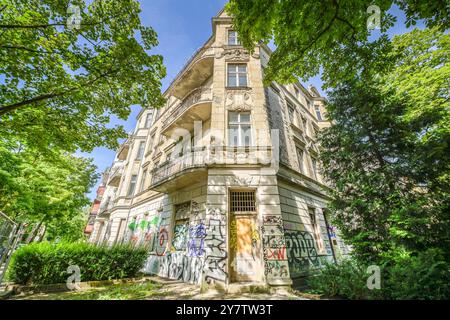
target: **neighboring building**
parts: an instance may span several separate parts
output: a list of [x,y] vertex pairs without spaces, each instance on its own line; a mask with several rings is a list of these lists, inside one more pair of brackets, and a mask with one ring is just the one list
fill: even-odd
[[193,283],[226,287],[232,283],[250,282],[275,286],[292,285],[293,281],[308,275],[310,270],[347,253],[347,249],[325,218],[328,199],[317,159],[318,149],[315,140],[316,132],[330,124],[325,120],[324,100],[313,86],[306,90],[299,82],[285,86],[274,83],[267,87],[263,86],[263,72],[270,55],[270,49],[264,45],[257,46],[252,54],[240,47],[229,16],[222,12],[212,19],[213,34],[188,62],[166,91],[167,105],[159,110],[143,109],[138,116],[136,129],[120,147],[108,175],[105,191],[91,238],[91,242],[111,244],[125,242],[146,245],[149,250],[149,258],[145,267],[146,272]]
[[107,176],[106,178],[104,173],[102,179],[101,183],[97,189],[96,196],[90,209],[89,214],[88,221],[84,231],[85,234],[91,239],[92,234],[94,230],[94,227],[95,221],[99,212],[100,207],[102,199],[103,196],[105,191],[106,186],[106,182]]

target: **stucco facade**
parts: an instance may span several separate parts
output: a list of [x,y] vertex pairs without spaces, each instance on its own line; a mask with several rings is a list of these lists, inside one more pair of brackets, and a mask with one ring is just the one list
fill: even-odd
[[334,260],[347,253],[347,249],[332,226],[328,224],[325,213],[327,205],[326,187],[321,177],[315,133],[330,124],[325,120],[324,100],[313,87],[306,89],[299,83],[284,85],[273,83],[269,86],[263,86],[263,75],[271,50],[261,44],[250,54],[237,43],[230,18],[222,12],[212,19],[212,36],[194,55],[180,72],[164,94],[168,101],[162,109],[143,109],[139,115],[137,125],[133,133],[118,150],[115,160],[108,172],[106,187],[90,241],[111,245],[120,242],[130,242],[147,246],[149,257],[144,270],[148,273],[199,284],[226,287],[233,283],[254,283],[275,286],[291,285],[324,262]]

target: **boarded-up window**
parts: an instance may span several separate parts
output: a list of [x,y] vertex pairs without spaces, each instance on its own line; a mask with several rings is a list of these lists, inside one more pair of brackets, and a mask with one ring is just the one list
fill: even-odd
[[325,253],[325,249],[319,224],[317,220],[316,215],[315,208],[309,207],[308,206],[308,211],[313,229],[315,242],[316,242],[317,250],[319,254],[323,254]]
[[255,212],[256,210],[255,195],[255,191],[231,191],[230,194],[230,211],[234,213],[239,212]]

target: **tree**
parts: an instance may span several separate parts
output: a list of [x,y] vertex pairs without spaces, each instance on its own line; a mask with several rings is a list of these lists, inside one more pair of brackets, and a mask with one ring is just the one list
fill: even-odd
[[364,69],[355,77],[340,84],[330,92],[327,106],[328,116],[334,125],[323,132],[321,137],[323,172],[333,186],[331,206],[334,214],[334,220],[360,260],[373,263],[397,252],[421,252],[431,248],[441,249],[450,257],[448,242],[450,235],[450,105],[448,86],[450,79],[450,36],[435,28],[415,31],[395,37],[391,42],[376,42],[378,49],[360,47],[377,53],[377,57],[372,56],[366,61]]
[[84,207],[90,203],[86,194],[95,183],[98,177],[90,160],[73,156],[63,152],[54,153],[51,161],[35,151],[22,148],[18,145],[5,145],[0,142],[0,210],[7,214],[11,218],[18,222],[24,222],[36,226],[28,231],[30,238],[34,238],[41,227],[45,227],[51,239],[57,236],[73,239],[78,238],[79,232],[83,230],[83,225],[77,232],[76,227],[80,225],[79,221]]
[[[260,41],[267,42],[273,39],[276,48],[271,57],[265,76],[267,82],[274,80],[282,82],[291,82],[299,77],[305,80],[318,74],[322,68],[325,87],[332,87],[345,80],[352,79],[359,69],[359,61],[365,60],[363,56],[359,55],[358,45],[366,42],[371,33],[367,25],[368,20],[377,13],[373,6],[373,1],[349,0],[306,1],[288,0],[281,1],[265,0],[231,0],[227,6],[227,11],[234,17],[234,26],[238,33],[240,40],[248,50],[253,50],[255,43]],[[395,18],[386,12],[394,4],[399,6],[406,14],[408,25],[415,24],[417,20],[424,19],[428,27],[438,26],[442,31],[449,27],[450,7],[448,0],[429,1],[411,0],[383,0],[375,2],[381,13],[380,20],[381,31],[385,31],[394,24]],[[343,51],[350,46],[354,48],[351,57],[346,56]]]
[[82,0],[0,0],[0,134],[1,138],[21,137],[23,143],[44,153],[48,153],[51,148],[58,148],[72,153],[76,150],[89,151],[98,146],[117,147],[117,138],[123,138],[126,134],[121,126],[110,128],[108,124],[112,115],[125,120],[130,112],[130,105],[137,104],[147,107],[160,107],[164,101],[160,92],[161,80],[166,74],[161,55],[152,55],[147,52],[158,44],[156,32],[150,27],[142,25],[139,17],[140,6],[137,0],[97,0],[86,3]]

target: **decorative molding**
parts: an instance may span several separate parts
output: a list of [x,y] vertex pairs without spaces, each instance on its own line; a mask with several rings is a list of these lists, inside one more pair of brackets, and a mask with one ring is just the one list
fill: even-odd
[[[219,58],[224,58],[228,61],[247,61],[250,59],[250,55],[248,51],[242,48],[235,48],[229,49],[227,48],[222,51],[217,53],[215,56],[216,58],[221,59]],[[255,57],[255,54],[253,54],[252,57]]]
[[225,105],[227,110],[236,111],[251,111],[253,107],[253,99],[250,90],[245,90],[239,89],[241,90],[227,90],[226,95],[225,101]]

